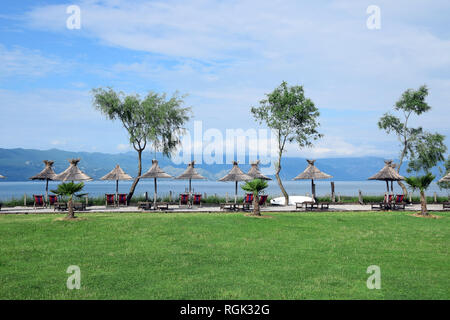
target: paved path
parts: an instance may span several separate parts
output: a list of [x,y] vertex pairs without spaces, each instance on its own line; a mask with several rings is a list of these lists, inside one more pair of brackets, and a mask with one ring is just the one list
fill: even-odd
[[[65,213],[68,211],[54,211],[53,208],[39,208],[35,209],[32,207],[23,207],[3,207],[0,212],[0,214],[30,214],[53,213]],[[190,208],[185,207],[181,207],[177,205],[170,205],[168,212],[228,212],[223,210],[222,210],[217,206],[206,206]],[[344,212],[347,211],[371,211],[371,205],[347,204],[330,204],[328,211]],[[117,208],[101,206],[89,206],[85,212],[144,212],[135,206],[121,207]],[[300,212],[305,210],[296,210],[295,206],[269,206],[261,208],[261,212]],[[443,211],[443,204],[428,204],[428,211]],[[416,204],[414,205],[406,206],[406,211],[420,211],[420,204]],[[449,211],[447,208],[445,211]]]

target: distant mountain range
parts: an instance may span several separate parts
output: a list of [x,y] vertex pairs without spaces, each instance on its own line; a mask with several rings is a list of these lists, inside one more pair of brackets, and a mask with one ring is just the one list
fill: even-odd
[[[79,165],[80,169],[95,179],[98,179],[114,168],[117,163],[133,177],[137,174],[137,152],[130,152],[118,154],[110,154],[94,152],[72,152],[55,149],[45,150],[23,149],[0,149],[0,174],[6,177],[6,181],[26,181],[32,176],[41,171],[44,167],[43,160],[55,160],[54,169],[57,174],[66,169],[69,164],[67,160],[73,158],[81,158]],[[359,157],[357,158],[325,158],[316,160],[316,166],[322,171],[332,175],[334,181],[358,181],[365,180],[380,170],[384,164],[384,159],[380,157]],[[307,164],[304,158],[286,157],[282,159],[282,169],[280,175],[283,180],[288,180],[292,179],[306,168]],[[197,171],[210,180],[216,180],[225,175],[232,166],[231,164],[196,164]],[[160,153],[155,156],[159,160],[160,167],[168,173],[174,176],[181,174],[185,170],[186,164],[176,164]],[[143,152],[143,173],[149,169],[154,154],[149,152]],[[240,164],[241,169],[246,173],[249,169],[251,164]],[[400,173],[406,175],[406,163]],[[269,169],[269,165],[260,166],[263,171]],[[437,167],[434,172],[439,176]]]

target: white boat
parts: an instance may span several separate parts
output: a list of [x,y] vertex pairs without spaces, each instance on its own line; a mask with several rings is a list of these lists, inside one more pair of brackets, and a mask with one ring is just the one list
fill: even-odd
[[[289,196],[289,205],[294,205],[297,203],[310,202],[314,202],[314,201],[311,197],[303,196]],[[278,197],[270,200],[270,203],[273,205],[284,205],[285,203],[285,197]]]

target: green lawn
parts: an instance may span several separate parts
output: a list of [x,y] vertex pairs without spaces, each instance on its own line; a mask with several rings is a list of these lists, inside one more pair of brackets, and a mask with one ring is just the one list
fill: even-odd
[[[54,220],[60,215],[0,215],[0,299],[450,299],[450,213],[439,213],[442,219],[426,219],[413,217],[406,213],[329,213],[272,213],[272,218],[262,219],[247,217],[241,213],[199,214],[192,213],[86,214],[78,215],[88,219],[74,222]],[[381,267],[381,290],[370,290],[366,288],[367,268],[370,264]],[[78,265],[81,269],[81,290],[68,290],[65,285],[68,277],[66,270],[69,265]]]

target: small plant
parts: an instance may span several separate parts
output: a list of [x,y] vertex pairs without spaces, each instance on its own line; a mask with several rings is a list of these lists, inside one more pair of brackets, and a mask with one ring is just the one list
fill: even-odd
[[68,202],[68,213],[67,218],[71,219],[75,218],[74,214],[73,203],[73,195],[76,193],[81,191],[84,187],[84,183],[82,181],[81,183],[67,182],[68,183],[63,183],[59,184],[56,190],[50,190],[54,193],[61,196],[65,196],[69,197]]
[[245,191],[253,193],[253,215],[257,216],[261,216],[260,212],[259,203],[259,196],[260,192],[268,187],[268,185],[266,181],[259,179],[254,179],[254,180],[246,182],[245,184],[240,187]]
[[419,176],[415,177],[416,176],[407,177],[405,180],[408,185],[414,190],[412,191],[419,190],[420,190],[421,210],[421,214],[424,216],[428,216],[427,204],[427,200],[425,194],[426,189],[428,189],[428,188],[431,183],[435,178],[435,176],[430,173],[427,173],[427,174],[423,176]]

